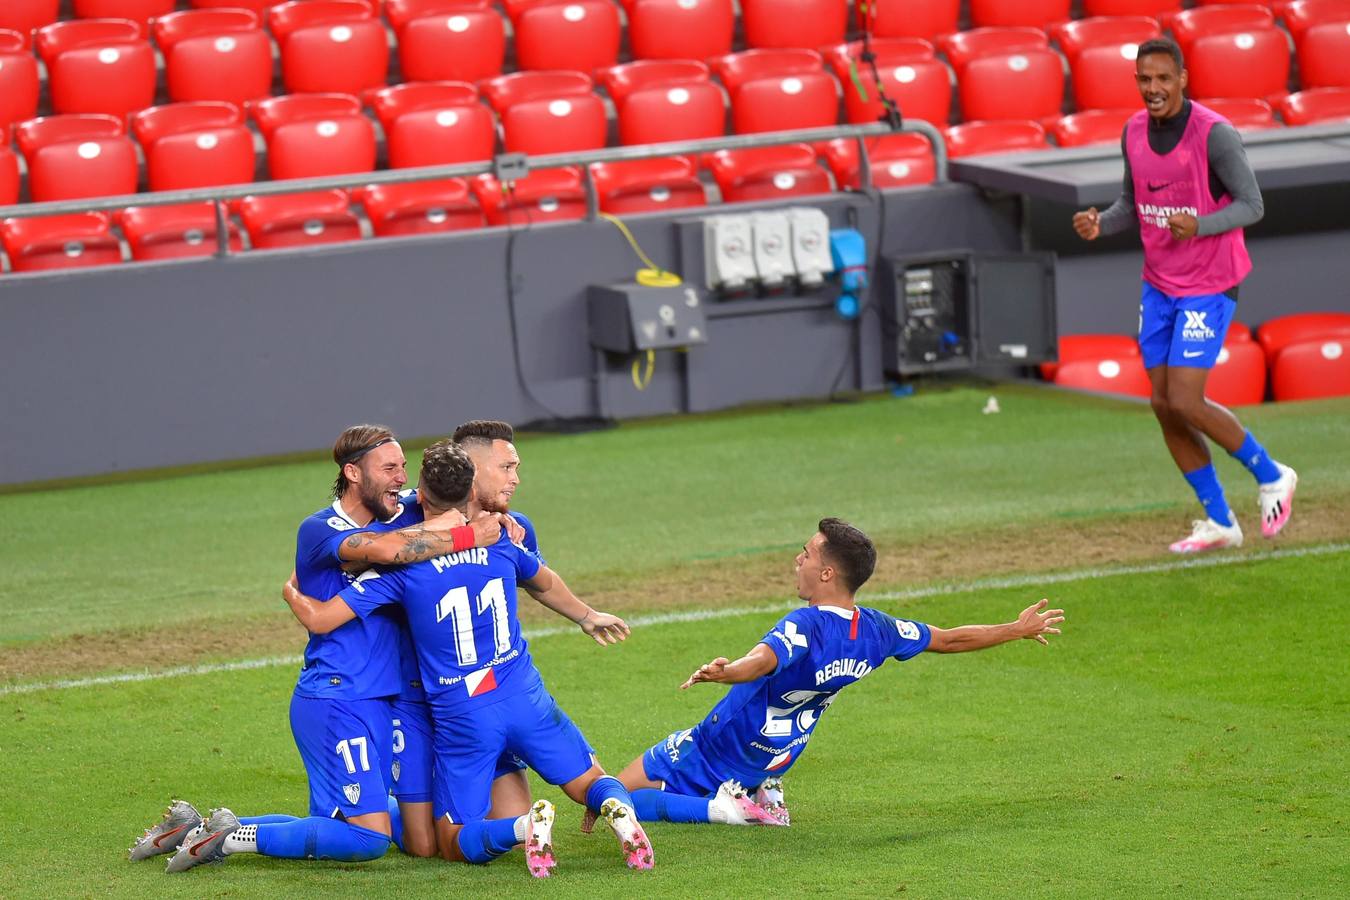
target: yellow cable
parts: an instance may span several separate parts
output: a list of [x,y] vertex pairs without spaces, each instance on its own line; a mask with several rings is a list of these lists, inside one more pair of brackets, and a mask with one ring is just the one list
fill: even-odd
[[640,359],[635,356],[632,362],[631,376],[635,388],[640,391],[644,391],[650,383],[654,372],[655,356],[654,350],[649,349],[646,353],[646,372],[640,376],[639,371]]
[[650,287],[677,287],[683,282],[678,275],[662,269],[653,262],[642,249],[624,222],[611,214],[601,212],[598,216],[614,225],[626,239],[638,257],[648,267],[637,271],[635,277],[638,284]]

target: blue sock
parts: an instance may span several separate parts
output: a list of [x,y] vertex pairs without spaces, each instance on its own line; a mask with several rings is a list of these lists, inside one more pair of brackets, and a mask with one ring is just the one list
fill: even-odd
[[598,814],[603,803],[609,799],[617,799],[623,804],[631,807],[633,800],[629,793],[618,779],[609,775],[603,775],[592,784],[586,793],[586,805],[589,809]]
[[239,821],[241,825],[279,824],[289,822],[296,821],[298,817],[288,815],[276,814],[271,814],[267,815],[239,817]]
[[709,812],[710,799],[669,793],[654,789],[642,789],[632,792],[633,806],[638,819],[644,821],[663,821],[675,823],[706,823],[710,821]]
[[388,809],[391,825],[391,838],[400,851],[407,852],[403,840],[403,827],[400,808],[397,800],[391,794],[388,798]]
[[284,823],[258,825],[257,831],[258,852],[265,856],[295,859],[327,859],[349,862],[370,861],[384,856],[391,838],[378,832],[332,818],[309,817]]
[[1260,484],[1268,484],[1278,480],[1282,474],[1267,452],[1255,439],[1251,433],[1247,432],[1242,446],[1230,455],[1247,468]]
[[508,852],[519,842],[515,833],[516,818],[483,820],[467,823],[460,829],[457,838],[461,852],[467,862],[479,864],[486,863]]
[[1208,517],[1223,526],[1233,525],[1233,519],[1222,488],[1213,465],[1209,464],[1197,470],[1183,474],[1186,480],[1194,490]]

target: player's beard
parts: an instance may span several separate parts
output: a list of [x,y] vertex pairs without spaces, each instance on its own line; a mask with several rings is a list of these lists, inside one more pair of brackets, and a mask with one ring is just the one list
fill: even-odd
[[391,504],[385,494],[387,489],[376,489],[373,484],[367,482],[361,485],[359,495],[360,502],[375,519],[382,521],[392,518],[398,508],[396,503]]
[[503,503],[499,493],[492,493],[490,494],[479,494],[477,497],[478,504],[481,509],[487,512],[504,514],[509,512],[509,501]]

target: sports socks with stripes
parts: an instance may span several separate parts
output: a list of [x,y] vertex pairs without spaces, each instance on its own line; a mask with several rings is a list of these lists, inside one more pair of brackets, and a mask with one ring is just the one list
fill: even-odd
[[627,790],[616,777],[608,775],[603,775],[595,780],[588,789],[586,795],[586,807],[598,814],[604,802],[610,799],[616,799],[621,803],[631,808],[633,804],[633,799]]
[[675,823],[694,823],[725,822],[725,817],[713,808],[710,799],[670,793],[655,789],[640,789],[632,792],[633,807],[638,819],[644,821],[663,821]]
[[457,835],[460,851],[466,861],[478,864],[486,863],[508,852],[515,846],[524,841],[528,828],[528,815],[513,818],[481,820],[464,824]]

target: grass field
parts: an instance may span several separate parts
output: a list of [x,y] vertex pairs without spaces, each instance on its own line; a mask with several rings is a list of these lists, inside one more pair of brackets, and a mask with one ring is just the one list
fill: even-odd
[[[1164,551],[1195,515],[1145,407],[1001,386],[1001,415],[979,415],[989,388],[965,387],[854,403],[647,422],[573,438],[523,438],[520,508],[533,516],[550,562],[584,595],[639,622],[626,646],[603,650],[533,614],[533,652],[549,685],[614,770],[673,729],[694,724],[720,694],[716,687],[677,692],[678,682],[708,656],[747,650],[791,602],[790,558],[822,515],[843,515],[874,535],[883,560],[862,601],[938,625],[1007,620],[1042,595],[1067,608],[1066,633],[1048,648],[1025,642],[981,653],[892,663],[840,697],[788,779],[792,829],[651,826],[658,867],[651,873],[624,872],[611,838],[577,834],[575,806],[537,784],[562,810],[557,877],[535,884],[513,858],[480,869],[390,856],[362,867],[245,858],[170,878],[159,861],[131,865],[122,851],[174,795],[244,813],[303,811],[306,783],[285,722],[293,662],[222,672],[217,664],[297,657],[304,638],[278,600],[299,519],[323,503],[332,465],[315,462],[0,497],[0,538],[7,576],[0,596],[0,896],[268,896],[541,892],[569,896],[616,890],[660,897],[759,893],[922,896],[1343,896],[1350,881],[1350,650],[1350,466],[1350,401],[1244,409],[1244,422],[1301,476],[1296,518],[1277,542],[1260,540],[1251,478],[1227,457],[1217,462],[1250,546],[1179,569]],[[200,665],[202,674],[161,677],[167,667]]]

